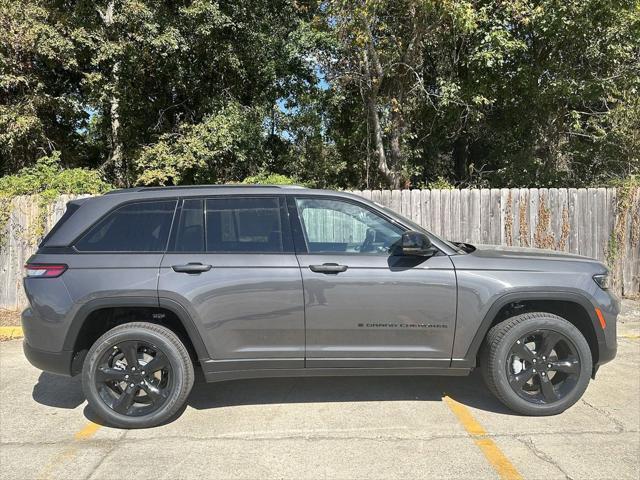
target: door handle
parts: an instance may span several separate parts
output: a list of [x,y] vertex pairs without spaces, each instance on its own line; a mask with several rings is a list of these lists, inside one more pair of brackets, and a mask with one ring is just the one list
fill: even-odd
[[201,263],[189,263],[184,265],[173,265],[172,268],[175,272],[193,274],[197,274],[209,271],[213,267],[210,265],[205,265]]
[[325,263],[320,265],[309,265],[309,269],[314,272],[320,273],[324,273],[328,274],[344,272],[349,268],[345,265],[341,265],[334,263]]

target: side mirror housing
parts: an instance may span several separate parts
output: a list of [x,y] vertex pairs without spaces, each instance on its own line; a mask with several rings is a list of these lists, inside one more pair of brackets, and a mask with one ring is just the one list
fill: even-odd
[[435,254],[437,250],[432,244],[428,236],[421,232],[413,231],[409,231],[402,234],[400,249],[402,255],[415,256],[431,256]]

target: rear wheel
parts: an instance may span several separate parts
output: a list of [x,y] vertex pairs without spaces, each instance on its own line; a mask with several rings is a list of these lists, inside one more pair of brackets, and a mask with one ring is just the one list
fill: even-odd
[[146,323],[130,323],[113,328],[97,340],[88,352],[83,369],[83,390],[92,409],[109,424],[125,428],[142,428],[156,426],[170,419],[185,403],[194,381],[193,365],[185,346],[172,331],[163,326]]
[[527,415],[551,415],[560,413],[578,401],[588,386],[592,368],[592,358],[589,346],[581,332],[572,324],[565,319],[549,313],[540,312],[523,314],[511,318],[493,327],[486,336],[482,360],[483,377],[489,388],[505,405],[517,412]]

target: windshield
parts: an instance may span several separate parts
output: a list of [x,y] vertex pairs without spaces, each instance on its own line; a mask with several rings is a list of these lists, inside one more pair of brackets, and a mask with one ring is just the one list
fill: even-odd
[[423,227],[404,216],[394,211],[387,207],[376,202],[373,202],[381,209],[392,216],[399,217],[403,223],[404,223],[414,230],[426,233],[429,236],[436,239],[445,244],[454,251],[460,254],[464,254],[468,252],[457,244],[447,240],[437,235],[432,232],[428,231]]

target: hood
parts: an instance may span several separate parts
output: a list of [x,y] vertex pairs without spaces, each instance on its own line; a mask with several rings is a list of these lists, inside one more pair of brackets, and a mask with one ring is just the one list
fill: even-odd
[[469,254],[477,258],[510,261],[508,260],[552,261],[557,261],[587,263],[596,266],[598,270],[604,271],[608,269],[603,263],[595,259],[571,253],[544,249],[517,247],[509,247],[494,245],[474,245],[475,250]]

